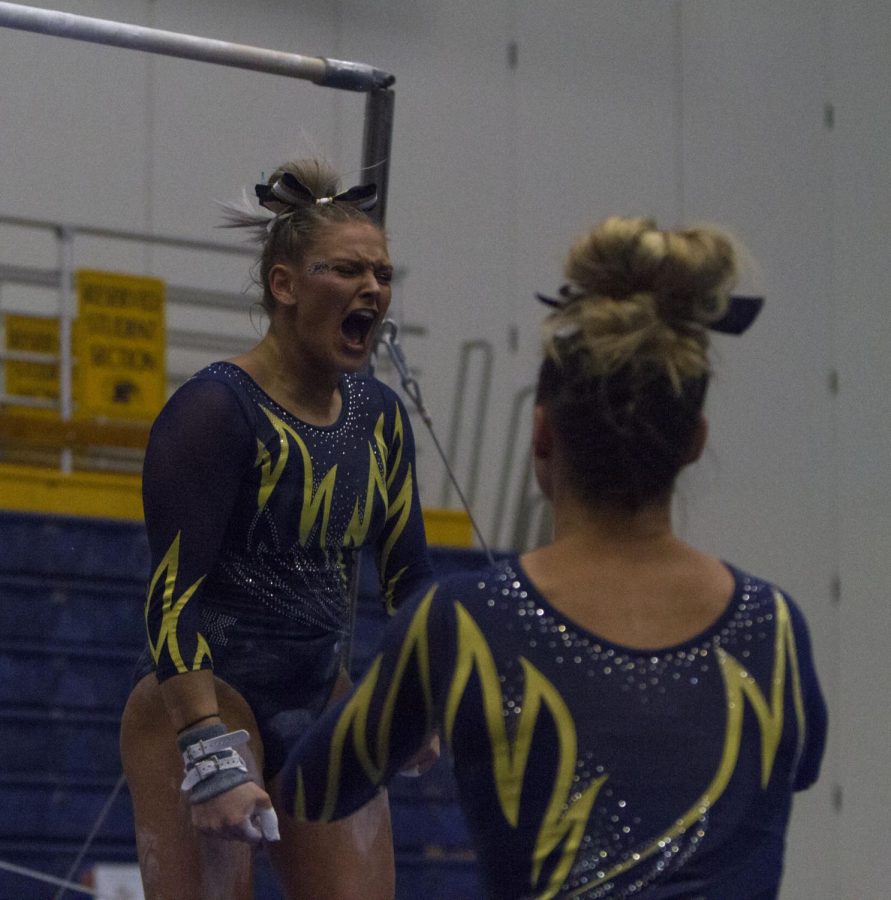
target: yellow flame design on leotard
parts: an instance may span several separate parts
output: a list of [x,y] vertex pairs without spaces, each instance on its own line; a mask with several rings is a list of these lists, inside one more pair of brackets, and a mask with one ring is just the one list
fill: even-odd
[[386,583],[384,587],[384,601],[388,613],[392,614],[395,610],[394,603],[395,588],[399,579],[405,571],[404,567],[393,573],[388,573],[388,563],[391,552],[404,531],[410,517],[414,490],[412,464],[406,464],[404,478],[394,498],[393,495],[394,482],[400,469],[404,446],[404,426],[398,404],[395,409],[394,428],[394,445],[393,458],[387,480],[388,503],[387,514],[387,523],[392,523],[390,532],[381,551],[380,560],[380,572],[386,573]]
[[331,467],[315,488],[315,474],[309,450],[297,432],[268,409],[260,406],[278,435],[278,452],[275,458],[259,440],[255,465],[261,470],[257,501],[259,510],[264,507],[275,489],[288,462],[291,439],[302,456],[304,476],[303,500],[300,510],[299,542],[304,546],[318,527],[318,545],[324,550],[330,544],[345,548],[362,546],[366,540],[378,498],[383,505],[389,532],[382,546],[379,563],[381,572],[385,574],[384,600],[388,611],[392,613],[395,587],[405,568],[393,573],[388,572],[389,557],[409,521],[414,490],[412,466],[407,464],[403,481],[394,496],[392,492],[402,459],[404,444],[404,426],[398,405],[395,410],[392,446],[388,447],[384,437],[385,418],[383,412],[378,417],[373,434],[373,440],[368,442],[368,475],[363,506],[357,495],[351,519],[339,541],[330,540],[329,521],[337,474],[337,464]]
[[[443,730],[445,739],[451,743],[471,676],[476,675],[490,747],[493,784],[504,819],[510,827],[518,827],[522,803],[522,789],[528,766],[536,724],[543,713],[552,717],[558,738],[556,773],[532,853],[530,893],[541,899],[555,897],[569,876],[596,798],[608,775],[602,775],[580,790],[572,785],[577,763],[577,735],[571,712],[553,684],[527,659],[520,657],[524,678],[522,709],[512,738],[508,736],[503,713],[503,697],[495,659],[480,628],[465,607],[456,600],[456,660],[444,697]],[[771,777],[783,729],[785,696],[789,682],[797,725],[797,756],[803,751],[806,723],[797,650],[788,606],[781,594],[776,591],[773,666],[768,699],[740,662],[720,647],[715,650],[725,689],[727,717],[723,748],[714,777],[697,801],[669,828],[582,887],[567,895],[574,898],[606,884],[664,849],[681,836],[723,795],[736,767],[741,747],[745,704],[748,700],[757,718],[761,739],[761,786],[766,787]],[[414,614],[402,645],[394,672],[386,684],[380,683],[382,656],[376,658],[362,684],[340,714],[330,744],[325,795],[319,819],[328,821],[336,808],[344,747],[349,743],[371,783],[380,784],[387,767],[395,702],[409,663],[414,656],[425,700],[428,728],[434,715],[429,664],[428,618],[435,587],[429,591]],[[369,707],[376,690],[386,690],[382,712],[373,735],[367,732]],[[303,774],[298,772],[296,803],[297,818],[306,818]],[[547,860],[554,861],[546,876],[541,875]]]
[[[720,672],[724,681],[727,712],[724,746],[715,776],[699,799],[666,831],[618,864],[603,873],[598,883],[608,882],[653,855],[686,832],[721,797],[733,775],[741,746],[745,699],[750,702],[758,720],[761,736],[761,785],[764,789],[770,780],[784,722],[784,699],[788,664],[792,685],[792,697],[797,724],[797,758],[801,755],[804,745],[806,726],[798,659],[791,619],[787,604],[779,591],[775,591],[775,620],[774,662],[769,703],[755,680],[735,658],[721,648],[716,649]],[[591,890],[590,884],[566,896],[574,897]]]
[[[504,817],[512,827],[517,827],[522,799],[521,793],[537,720],[544,710],[553,718],[558,736],[557,769],[550,799],[536,839],[530,885],[538,898],[554,897],[568,875],[577,852],[593,805],[606,776],[599,777],[580,792],[574,792],[572,784],[577,762],[577,734],[571,713],[555,686],[527,659],[519,657],[525,677],[521,711],[513,740],[508,737],[504,720],[501,686],[493,655],[479,627],[461,604],[455,602],[458,627],[458,657],[448,694],[444,716],[445,738],[450,742],[463,695],[471,673],[475,670],[480,683],[484,716],[490,739],[494,783]],[[558,861],[544,884],[540,884],[543,862],[558,850]]]
[[[262,469],[258,497],[258,508],[262,509],[266,504],[287,464],[289,453],[289,436],[302,454],[304,481],[303,501],[300,508],[299,542],[305,547],[313,531],[318,526],[318,544],[322,549],[326,548],[331,505],[336,479],[337,468],[336,464],[325,474],[316,491],[312,459],[308,449],[298,433],[265,407],[260,407],[271,423],[279,438],[279,454],[274,464],[266,448],[259,444],[256,464]],[[318,521],[321,513],[321,523]]]
[[[352,733],[352,746],[365,774],[374,785],[380,783],[388,763],[390,734],[396,701],[404,673],[412,656],[416,657],[419,677],[423,693],[427,728],[431,726],[433,705],[430,684],[429,652],[427,624],[430,607],[435,589],[434,585],[428,591],[415,613],[403,640],[396,666],[389,683],[375,734],[367,736],[368,709],[378,684],[382,655],[376,657],[363,680],[340,714],[330,744],[326,788],[321,810],[314,818],[324,821],[330,821],[337,804],[344,749]],[[306,819],[306,805],[302,772],[298,771],[295,801],[295,816],[299,819]]]
[[382,412],[377,419],[373,435],[374,443],[368,442],[369,460],[369,471],[363,514],[357,495],[351,519],[343,539],[343,547],[360,547],[364,544],[372,518],[375,497],[379,495],[386,505],[387,499],[385,476],[388,452],[383,434],[384,416]]
[[161,601],[162,616],[156,639],[149,633],[148,638],[149,648],[156,666],[165,648],[175,667],[177,672],[182,673],[200,669],[203,660],[212,658],[210,648],[204,636],[198,633],[196,637],[197,644],[192,662],[188,663],[183,659],[177,631],[180,614],[206,576],[201,577],[178,597],[175,596],[176,582],[178,573],[181,532],[177,532],[176,536],[155,571],[147,591],[144,613],[148,633],[148,615],[155,589],[160,579],[164,577],[164,586]]

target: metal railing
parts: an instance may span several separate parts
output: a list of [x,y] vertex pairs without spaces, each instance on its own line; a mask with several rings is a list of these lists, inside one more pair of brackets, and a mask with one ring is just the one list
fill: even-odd
[[[57,316],[59,324],[59,353],[50,353],[0,348],[0,362],[24,362],[54,365],[58,368],[59,399],[9,393],[5,388],[0,394],[0,406],[8,408],[34,408],[58,410],[60,423],[70,423],[74,416],[73,370],[75,361],[72,339],[74,316],[73,306],[75,276],[74,243],[79,236],[236,256],[255,256],[255,251],[249,247],[187,238],[32,219],[16,216],[0,216],[0,225],[49,233],[55,236],[57,244],[56,255],[58,264],[54,269],[0,263],[0,290],[8,284],[57,291]],[[224,355],[233,355],[249,348],[252,339],[221,334],[217,331],[168,327],[165,331],[168,349],[214,352]],[[207,307],[219,310],[243,310],[249,302],[243,293],[214,291],[186,286],[167,284],[165,293],[167,306]],[[137,468],[139,454],[106,451],[97,458],[99,468]],[[168,368],[166,374],[168,392],[188,378],[194,369],[180,370]],[[68,473],[73,469],[72,447],[62,447],[59,467]],[[0,311],[10,312],[6,305],[0,292]]]
[[[462,443],[467,461],[467,468],[462,481],[467,502],[473,507],[476,498],[485,426],[487,417],[494,359],[494,349],[488,340],[479,339],[463,342],[456,370],[457,375],[446,455],[452,466],[456,465]],[[451,504],[454,482],[447,476],[443,478],[440,494],[440,506],[447,507]],[[471,366],[474,358],[478,358],[478,367]],[[472,369],[477,377],[471,380]],[[474,405],[472,409],[466,409],[469,403]],[[475,388],[475,392],[470,389],[471,383]]]

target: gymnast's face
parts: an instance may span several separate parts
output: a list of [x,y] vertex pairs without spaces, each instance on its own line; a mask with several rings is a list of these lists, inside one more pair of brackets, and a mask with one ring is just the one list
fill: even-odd
[[384,235],[375,225],[365,222],[347,222],[329,225],[320,232],[299,263],[277,265],[270,273],[270,283],[283,308],[289,310],[287,318],[294,328],[291,335],[297,351],[327,373],[358,371],[368,360],[376,330],[387,313],[391,298],[392,268]]

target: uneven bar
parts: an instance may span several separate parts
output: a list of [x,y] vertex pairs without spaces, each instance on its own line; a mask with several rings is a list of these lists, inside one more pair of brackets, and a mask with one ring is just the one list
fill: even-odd
[[246,69],[311,81],[316,84],[341,89],[363,92],[389,87],[395,80],[394,76],[365,64],[317,57],[312,57],[134,25],[4,2],[0,2],[0,26],[32,32]]

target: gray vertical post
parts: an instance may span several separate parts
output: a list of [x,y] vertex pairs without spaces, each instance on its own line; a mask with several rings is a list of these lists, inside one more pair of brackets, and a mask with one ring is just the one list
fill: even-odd
[[363,176],[362,183],[375,183],[378,188],[378,203],[372,215],[379,224],[385,225],[393,128],[394,103],[395,95],[391,88],[373,90],[367,93],[366,100],[362,156]]
[[[60,227],[57,232],[60,280],[58,301],[59,317],[59,411],[61,422],[69,422],[73,416],[73,369],[72,322],[75,315],[73,282],[74,276],[74,234],[70,228]],[[73,471],[73,454],[70,446],[62,449],[61,468],[66,475]]]
[[[394,93],[391,88],[370,90],[366,96],[362,157],[362,184],[373,183],[377,185],[378,203],[369,215],[381,226],[385,224],[393,125]],[[353,635],[355,630],[361,572],[361,551],[357,551],[349,587],[349,624],[341,658],[345,668],[350,671],[352,660]],[[369,375],[373,371],[369,363]]]

